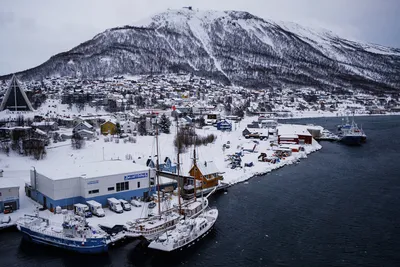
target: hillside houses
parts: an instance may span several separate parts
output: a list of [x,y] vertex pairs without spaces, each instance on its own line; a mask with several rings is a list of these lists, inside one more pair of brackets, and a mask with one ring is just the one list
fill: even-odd
[[[24,84],[33,103],[34,94],[45,98],[41,106],[40,101],[36,104],[41,107],[40,118],[25,125],[42,131],[49,135],[57,131],[68,137],[70,133],[79,131],[89,139],[93,132],[93,138],[97,133],[110,134],[117,134],[117,124],[120,132],[124,134],[137,134],[142,120],[145,134],[154,134],[155,117],[164,113],[173,118],[177,117],[182,124],[200,127],[205,125],[214,126],[221,130],[229,125],[234,118],[238,121],[245,115],[261,115],[265,119],[246,125],[249,131],[262,128],[275,129],[276,125],[270,118],[290,117],[296,114],[326,112],[339,116],[353,112],[363,114],[381,114],[389,112],[400,112],[399,94],[387,94],[373,95],[359,90],[355,91],[348,88],[339,88],[329,91],[325,91],[308,87],[250,89],[226,85],[218,82],[188,74],[165,74],[161,75],[146,75],[131,77],[118,76],[109,78],[89,79],[80,79],[72,77],[47,77],[40,81],[29,81]],[[1,126],[17,126],[16,116],[12,117],[4,111],[0,122]],[[0,98],[3,97],[8,86],[8,82],[0,82]]]

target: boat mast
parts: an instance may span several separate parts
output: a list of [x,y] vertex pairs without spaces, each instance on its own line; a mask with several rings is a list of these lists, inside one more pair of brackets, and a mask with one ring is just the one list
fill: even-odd
[[179,152],[180,147],[179,138],[179,134],[178,121],[176,121],[177,137],[177,173],[178,191],[178,196],[179,214],[183,213],[182,212],[181,207],[181,201],[180,184],[180,150]]
[[[158,141],[158,137],[159,131],[158,133],[158,128],[157,117],[156,120],[156,151],[157,155],[156,162],[156,171],[157,185],[157,189],[158,207],[158,214],[161,215],[161,206],[160,193],[160,189],[159,172],[159,156]],[[160,218],[161,220],[161,217]]]
[[197,166],[196,157],[196,143],[195,145],[196,140],[195,138],[194,146],[193,155],[193,159],[194,175],[194,200],[196,201],[196,173]]

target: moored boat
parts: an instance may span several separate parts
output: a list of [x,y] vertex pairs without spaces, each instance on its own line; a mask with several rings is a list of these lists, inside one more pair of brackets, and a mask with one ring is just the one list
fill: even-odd
[[339,140],[345,144],[350,145],[361,145],[361,144],[366,142],[367,137],[363,130],[358,127],[354,120],[350,123],[349,122],[347,117],[345,124],[341,125],[338,126],[338,132]]
[[149,244],[149,248],[153,249],[167,252],[180,251],[192,246],[198,241],[206,236],[212,229],[218,217],[218,211],[215,207],[210,209],[208,209],[196,218],[183,220],[177,225],[175,229],[166,232],[154,240]]
[[64,220],[61,226],[48,220],[50,219],[39,217],[37,213],[36,215],[26,215],[17,221],[17,229],[23,233],[24,240],[25,239],[36,244],[47,245],[64,249],[80,253],[93,254],[103,253],[108,251],[109,236],[101,230],[96,230],[89,226],[84,218],[69,214],[64,216]]

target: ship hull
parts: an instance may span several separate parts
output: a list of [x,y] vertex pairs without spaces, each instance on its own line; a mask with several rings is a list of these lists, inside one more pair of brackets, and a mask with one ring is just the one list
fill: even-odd
[[364,141],[362,136],[345,136],[343,137],[342,137],[340,141],[343,143],[347,145],[361,145],[363,142]]
[[149,248],[163,252],[170,252],[168,253],[175,252],[179,252],[187,249],[195,245],[198,241],[202,239],[206,236],[213,230],[214,226],[214,223],[209,229],[195,239],[188,243],[180,247],[174,248],[159,246],[161,247],[155,247],[149,246]]
[[108,246],[105,239],[99,238],[87,238],[85,242],[74,240],[65,239],[58,237],[48,235],[34,231],[30,230],[30,229],[20,225],[19,229],[23,234],[23,238],[28,241],[37,244],[51,246],[71,251],[84,254],[97,254],[104,253],[108,251]]

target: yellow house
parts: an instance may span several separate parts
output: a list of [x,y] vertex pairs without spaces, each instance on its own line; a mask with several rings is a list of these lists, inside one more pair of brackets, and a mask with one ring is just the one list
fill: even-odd
[[101,133],[104,135],[110,134],[112,135],[116,134],[117,129],[116,124],[110,121],[107,121],[102,124],[101,123],[100,129],[101,127]]

